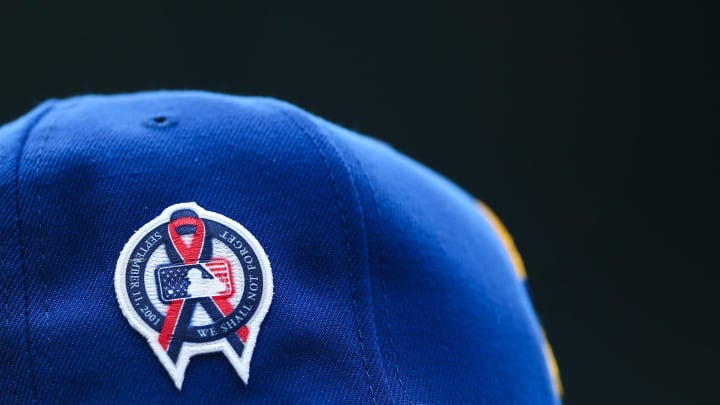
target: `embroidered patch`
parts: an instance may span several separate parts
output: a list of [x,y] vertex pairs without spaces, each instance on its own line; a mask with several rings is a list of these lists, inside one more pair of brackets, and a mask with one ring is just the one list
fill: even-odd
[[160,215],[139,229],[126,244],[118,261],[115,274],[115,290],[122,311],[132,327],[145,337],[179,390],[182,386],[186,368],[192,356],[203,353],[222,352],[230,362],[244,383],[248,383],[250,362],[260,327],[272,300],[273,284],[270,263],[263,249],[251,233],[240,224],[220,214],[205,210],[194,203],[181,203],[169,207]]

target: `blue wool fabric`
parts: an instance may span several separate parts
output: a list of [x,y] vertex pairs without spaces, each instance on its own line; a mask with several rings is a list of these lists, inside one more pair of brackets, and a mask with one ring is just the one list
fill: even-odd
[[[284,102],[265,98],[239,97],[199,92],[157,92],[114,96],[89,96],[46,102],[21,119],[0,128],[0,232],[0,403],[250,403],[437,403],[558,404],[547,363],[542,332],[523,285],[496,230],[473,198],[445,179],[380,142],[338,127]],[[133,233],[171,205],[190,201],[239,222],[255,236],[271,261],[275,294],[258,336],[246,386],[220,352],[192,357],[179,391],[142,336],[129,325],[119,307],[112,281],[120,252]]]

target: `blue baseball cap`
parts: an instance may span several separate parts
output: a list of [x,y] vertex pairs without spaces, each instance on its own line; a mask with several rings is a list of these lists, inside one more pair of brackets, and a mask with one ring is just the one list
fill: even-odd
[[451,182],[381,142],[345,129],[279,100],[189,91],[167,91],[111,96],[86,96],[45,102],[30,113],[0,129],[0,212],[5,220],[0,223],[0,350],[1,356],[0,403],[209,403],[254,402],[559,404],[557,370],[525,287],[524,269],[510,237],[492,212]]

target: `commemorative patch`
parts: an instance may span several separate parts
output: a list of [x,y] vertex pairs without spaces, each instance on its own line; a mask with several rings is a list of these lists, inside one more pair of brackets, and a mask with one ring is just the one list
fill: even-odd
[[183,203],[170,206],[134,234],[122,250],[115,272],[115,288],[120,307],[131,326],[147,339],[150,346],[168,372],[178,390],[182,387],[186,368],[192,356],[203,353],[222,352],[232,365],[243,382],[247,384],[249,376],[249,366],[261,324],[270,306],[273,292],[273,281],[269,260],[260,244],[250,232],[237,222],[220,214],[205,210],[195,203]]

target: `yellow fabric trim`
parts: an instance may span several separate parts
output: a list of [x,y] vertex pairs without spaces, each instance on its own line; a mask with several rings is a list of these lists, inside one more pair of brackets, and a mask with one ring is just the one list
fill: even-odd
[[543,334],[545,342],[544,348],[546,359],[548,366],[553,382],[553,387],[556,393],[562,398],[564,395],[564,390],[561,379],[560,375],[560,371],[552,348],[543,329]]
[[[478,200],[478,204],[482,211],[486,213],[493,227],[510,256],[513,268],[517,276],[521,281],[525,282],[527,278],[526,268],[512,237],[505,226],[494,212],[484,203]],[[553,351],[544,330],[542,330],[543,335],[544,345],[543,349],[545,356],[548,369],[551,375],[554,390],[561,399],[565,395],[560,375],[560,371]]]
[[509,253],[512,264],[516,274],[521,280],[525,281],[527,277],[526,269],[523,261],[519,253],[512,237],[504,225],[497,216],[486,204],[478,200],[478,204],[487,215],[490,220],[493,227],[500,238],[507,252]]

